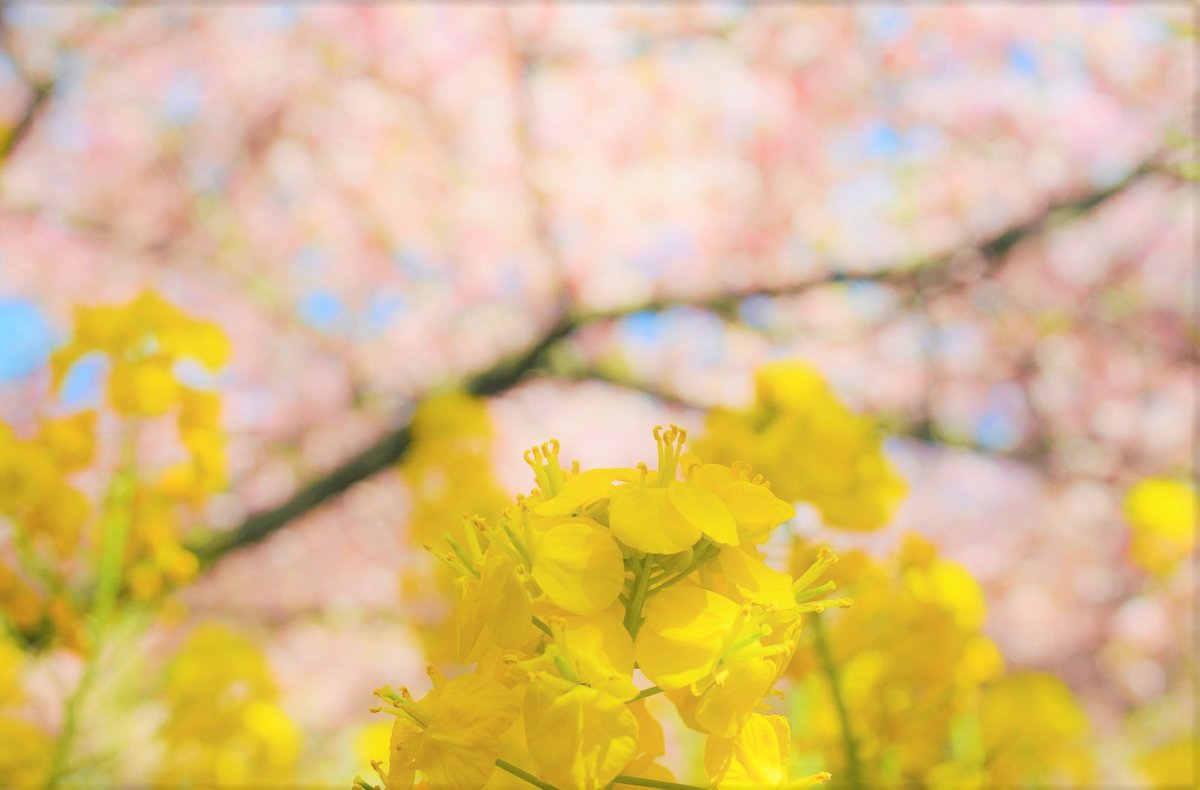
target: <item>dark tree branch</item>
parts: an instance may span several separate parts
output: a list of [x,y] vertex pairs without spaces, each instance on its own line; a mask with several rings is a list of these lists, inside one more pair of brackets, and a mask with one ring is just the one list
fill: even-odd
[[[525,350],[469,378],[462,387],[476,396],[490,396],[506,391],[527,376],[545,368],[547,356],[554,346],[584,327],[641,312],[657,312],[679,307],[706,309],[725,315],[735,311],[738,304],[749,297],[779,297],[797,294],[809,289],[842,282],[871,281],[906,287],[920,286],[927,292],[954,285],[954,251],[919,264],[906,264],[865,274],[845,275],[837,273],[788,284],[692,298],[666,298],[608,310],[572,314],[569,310]],[[288,500],[275,508],[254,514],[233,530],[210,535],[206,541],[192,545],[206,567],[231,552],[254,544],[360,482],[404,459],[411,444],[410,424],[405,422],[337,467],[302,488]],[[1089,212],[1158,170],[1157,159],[1151,158],[1114,185],[1049,207],[1046,211],[973,246],[984,258],[991,273],[1001,267],[1009,252],[1021,242],[1065,220]],[[678,397],[638,387],[658,397],[685,406]],[[920,426],[910,426],[909,435],[921,438]]]
[[[411,443],[411,425],[406,421],[334,469],[303,487],[288,500],[277,507],[251,515],[236,529],[211,535],[206,541],[192,546],[204,565],[211,565],[227,553],[259,542],[293,520],[307,513],[361,481],[370,477],[403,459]],[[530,371],[539,367],[547,351],[572,330],[573,323],[561,319],[524,351],[498,363],[468,380],[465,385],[466,391],[478,396],[494,395],[509,389]]]
[[32,95],[18,119],[16,124],[0,139],[0,163],[7,161],[30,132],[43,112],[46,105],[53,94],[55,86],[54,82],[36,82],[31,84]]

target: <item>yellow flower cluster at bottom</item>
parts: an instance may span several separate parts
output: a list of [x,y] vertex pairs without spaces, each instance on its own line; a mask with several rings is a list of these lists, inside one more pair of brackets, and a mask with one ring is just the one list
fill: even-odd
[[[661,727],[641,700],[664,692],[687,727],[707,735],[707,781],[721,787],[788,785],[788,731],[784,719],[764,715],[766,700],[796,649],[803,614],[849,603],[818,599],[829,587],[816,582],[835,558],[827,552],[797,578],[768,566],[759,547],[795,510],[743,467],[708,464],[683,453],[684,431],[655,429],[658,465],[569,471],[560,466],[556,441],[526,453],[538,487],[503,511],[496,523],[469,518],[459,539],[447,534],[445,548],[430,548],[454,574],[456,593],[452,635],[457,659],[475,663],[475,672],[448,680],[431,666],[432,689],[419,700],[406,689],[379,688],[382,709],[395,716],[387,762],[376,764],[387,790],[413,787],[419,781],[432,788],[511,786],[517,776],[540,787],[599,788],[627,779],[671,784],[673,777],[657,760],[664,752]],[[639,689],[635,668],[654,686]],[[820,782],[828,776],[819,773],[798,783]]]

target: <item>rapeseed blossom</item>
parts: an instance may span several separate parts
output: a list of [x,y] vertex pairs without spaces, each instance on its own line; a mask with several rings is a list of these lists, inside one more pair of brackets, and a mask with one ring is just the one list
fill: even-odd
[[[930,542],[910,533],[893,556],[877,561],[862,551],[848,552],[828,575],[855,597],[855,605],[821,623],[797,652],[787,674],[796,683],[791,690],[794,745],[804,763],[822,763],[861,787],[927,783],[937,786],[1007,786],[1028,781],[1081,783],[1091,777],[1091,756],[1083,746],[1089,725],[1066,686],[1052,676],[1032,673],[1008,675],[997,646],[981,632],[987,611],[982,591],[964,567],[940,556]],[[793,567],[804,567],[816,553],[810,546],[796,546]]]
[[1148,478],[1140,481],[1128,491],[1123,504],[1124,514],[1131,531],[1129,551],[1132,561],[1146,571],[1157,576],[1169,576],[1192,552],[1196,541],[1197,497],[1195,490],[1185,483],[1165,478]]
[[[8,425],[0,424],[0,520],[6,521],[16,551],[0,559],[0,614],[29,645],[42,646],[54,641],[78,652],[86,652],[88,636],[83,625],[89,603],[80,592],[90,585],[107,586],[114,599],[124,592],[137,600],[150,601],[191,579],[199,568],[197,558],[180,544],[180,515],[227,486],[227,473],[218,394],[182,383],[176,364],[189,359],[215,371],[229,356],[229,343],[217,325],[190,317],[149,290],[123,305],[76,308],[73,337],[50,357],[52,388],[58,389],[73,365],[86,355],[103,354],[109,366],[103,406],[60,417],[43,416],[29,435],[19,435]],[[170,419],[185,457],[154,470],[141,469],[137,456],[139,430],[149,419]],[[88,497],[73,483],[74,474],[97,465],[112,481],[100,502]],[[96,452],[97,437],[102,430],[118,435],[118,452],[102,458]]]
[[[447,681],[431,667],[432,689],[419,700],[406,688],[376,692],[396,719],[387,760],[375,763],[385,788],[510,786],[516,776],[539,786],[601,788],[630,777],[670,784],[675,779],[657,760],[664,752],[661,727],[641,700],[664,692],[688,727],[707,736],[713,756],[707,779],[716,786],[739,787],[760,777],[787,784],[786,742],[772,750],[761,746],[767,701],[797,647],[803,615],[850,602],[820,598],[830,587],[819,578],[831,562],[828,554],[797,578],[767,565],[759,545],[796,511],[744,465],[710,465],[683,451],[687,433],[675,426],[653,430],[658,452],[657,465],[583,470],[560,463],[558,442],[551,441],[526,453],[537,487],[491,519],[465,517],[459,530],[428,546],[454,577],[455,611],[450,630],[456,660],[475,664],[475,672]],[[821,773],[803,781],[824,781]],[[360,777],[357,787],[373,787]]]
[[34,786],[44,782],[50,767],[54,741],[46,731],[22,714],[21,705],[24,701],[23,677],[27,657],[17,644],[0,631],[0,776],[6,785],[21,786]]
[[[429,397],[416,408],[411,424],[412,446],[399,471],[410,495],[411,509],[407,522],[408,539],[417,546],[440,541],[448,533],[459,543],[466,539],[463,514],[468,513],[494,521],[509,503],[509,497],[494,478],[490,456],[493,434],[484,401],[459,392],[449,392]],[[401,590],[410,607],[414,628],[432,660],[447,659],[457,651],[447,638],[445,599],[456,595],[454,584],[455,573],[440,565],[432,571],[418,563],[409,563],[401,570]]]
[[829,527],[861,531],[875,530],[885,525],[907,491],[905,483],[883,452],[881,432],[873,419],[856,414],[841,403],[819,372],[805,363],[779,362],[761,367],[756,375],[756,403],[746,410],[712,409],[706,421],[706,434],[697,449],[709,459],[725,463],[745,461],[771,480],[774,490],[787,502],[802,501],[813,504]]
[[299,731],[280,706],[280,693],[266,661],[253,642],[221,626],[211,623],[195,629],[167,666],[162,694],[167,716],[160,735],[165,748],[158,781],[172,785],[248,785],[269,778],[272,783],[285,782],[293,776],[301,745]]

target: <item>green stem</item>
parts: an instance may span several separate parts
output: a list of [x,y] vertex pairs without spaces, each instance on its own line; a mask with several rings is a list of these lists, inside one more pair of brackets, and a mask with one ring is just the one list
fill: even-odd
[[649,590],[649,594],[654,594],[673,585],[686,578],[708,562],[712,557],[712,544],[706,544],[697,549],[694,559],[687,568],[655,586]]
[[641,613],[649,584],[650,569],[652,565],[652,555],[646,554],[638,571],[625,620],[625,628],[635,638],[641,624]]
[[106,495],[102,528],[102,542],[98,565],[98,575],[89,627],[90,644],[83,672],[78,683],[65,702],[63,724],[55,744],[47,787],[52,790],[60,785],[69,773],[69,761],[78,725],[79,709],[95,680],[104,638],[118,601],[123,574],[124,557],[131,527],[131,508],[135,479],[136,428],[132,428],[126,439],[122,462],[111,482]]
[[620,784],[634,786],[654,788],[659,788],[665,790],[710,790],[707,787],[673,782],[646,778],[636,777],[620,774],[613,779],[612,784],[616,785]]
[[634,702],[640,700],[662,693],[663,690],[657,686],[652,686],[639,692],[630,702]]
[[541,790],[559,790],[556,786],[543,782],[534,775],[502,759],[496,759],[495,765]]
[[822,668],[829,682],[832,697],[840,725],[843,748],[847,764],[848,786],[854,790],[859,790],[863,787],[858,744],[851,727],[848,710],[843,697],[839,674],[831,654],[820,614],[811,618],[816,648]]

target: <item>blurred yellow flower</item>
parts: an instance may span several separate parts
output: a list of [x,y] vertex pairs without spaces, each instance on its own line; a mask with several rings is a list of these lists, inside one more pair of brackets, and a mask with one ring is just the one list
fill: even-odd
[[1136,759],[1136,768],[1154,788],[1195,787],[1200,778],[1197,766],[1200,766],[1200,740],[1193,736],[1181,738],[1142,752]]
[[160,733],[165,753],[158,771],[159,781],[171,784],[223,785],[282,784],[292,781],[301,746],[300,732],[279,705],[279,691],[265,658],[250,640],[214,623],[196,627],[167,666],[162,693],[168,715]]
[[1091,730],[1089,721],[1064,683],[1052,675],[1037,673],[1023,673],[1004,677],[985,689],[979,708],[979,724],[985,757],[986,785],[991,786],[1009,786],[1028,783],[1076,786],[1092,781],[1095,775],[1089,740]]
[[886,524],[906,492],[906,485],[884,454],[881,434],[873,420],[854,414],[839,401],[817,370],[803,363],[782,362],[766,365],[757,372],[757,401],[749,410],[712,409],[706,421],[707,434],[699,441],[697,452],[719,463],[747,462],[771,481],[775,493],[785,501],[806,501],[817,507],[828,526],[853,530],[875,530]]
[[1124,514],[1131,531],[1130,554],[1132,561],[1147,572],[1162,576],[1168,575],[1190,555],[1195,545],[1198,496],[1194,488],[1184,482],[1163,478],[1148,478],[1137,483],[1127,492],[1123,505]]

